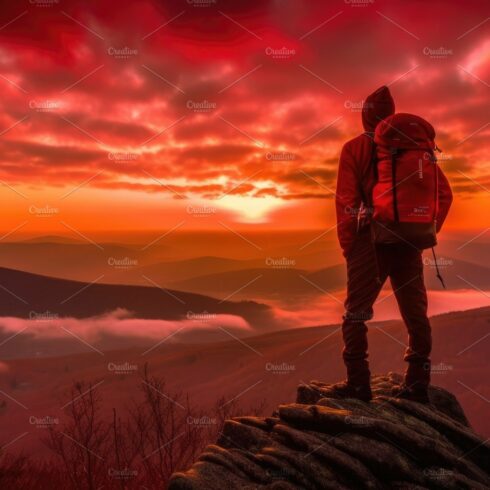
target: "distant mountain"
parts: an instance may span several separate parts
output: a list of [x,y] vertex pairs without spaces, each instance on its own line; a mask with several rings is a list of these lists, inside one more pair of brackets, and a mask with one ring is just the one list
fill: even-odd
[[290,257],[284,256],[268,256],[264,258],[241,260],[215,256],[205,256],[176,261],[168,261],[146,265],[134,270],[135,276],[145,273],[159,280],[167,282],[171,281],[175,282],[182,281],[200,276],[204,276],[242,270],[253,269],[267,269],[268,264],[284,262],[292,262],[295,268],[310,270],[315,270],[328,262],[328,259],[323,254],[315,253],[308,253]]
[[104,282],[114,284],[147,285],[145,275],[160,284],[168,285],[172,282],[186,280],[193,277],[231,271],[266,267],[270,261],[287,260],[294,263],[295,267],[307,270],[313,270],[338,263],[338,257],[331,253],[294,250],[295,254],[277,255],[268,250],[263,257],[249,258],[232,258],[209,255],[195,256],[188,258],[172,258],[167,246],[157,243],[150,247],[112,243],[92,243],[53,236],[44,236],[18,242],[10,242],[0,243],[0,266],[55,277],[89,282],[100,275],[104,274]]
[[247,260],[239,260],[213,256],[202,256],[183,260],[169,261],[146,265],[132,271],[135,279],[141,280],[142,274],[147,275],[156,281],[168,284],[178,281],[184,281],[198,275],[204,275],[232,271],[236,271],[254,267],[263,262],[257,259]]
[[122,259],[127,257],[132,260],[139,258],[132,248],[118,245],[106,244],[98,244],[98,246],[86,242],[82,243],[72,242],[48,242],[35,240],[15,243],[0,243],[0,267],[15,269],[49,276],[75,280],[90,281],[102,274],[110,274],[116,270],[111,264],[116,259]]
[[[90,282],[101,276],[104,283],[130,285],[147,286],[154,282],[160,286],[223,298],[233,294],[235,299],[254,298],[258,300],[279,299],[283,301],[289,296],[316,296],[345,288],[346,282],[345,263],[338,255],[335,244],[324,244],[325,250],[319,251],[316,241],[310,246],[293,248],[288,242],[280,246],[272,242],[259,258],[232,258],[209,255],[177,259],[168,255],[168,245],[157,243],[150,247],[109,243],[93,244],[55,236],[45,236],[20,242],[0,243],[0,267],[71,280]],[[438,262],[448,290],[477,289],[486,290],[490,288],[489,247],[482,243],[471,242],[467,244],[456,241],[443,240],[437,248]],[[442,286],[436,277],[433,258],[429,250],[424,255],[424,273],[428,289],[441,290]]]
[[485,267],[486,268],[490,268],[490,242],[485,242],[481,240],[476,240],[474,236],[466,236],[459,239],[460,240],[450,239],[442,239],[436,248],[437,255],[451,257]]
[[0,268],[0,316],[31,318],[34,312],[38,314],[48,311],[60,317],[86,318],[111,312],[117,309],[125,309],[133,313],[136,318],[174,320],[185,319],[189,311],[216,314],[227,314],[240,316],[256,326],[269,325],[270,309],[266,305],[248,301],[242,302],[221,301],[207,296],[172,290],[165,290],[155,287],[112,285],[97,283],[86,283],[55,278],[4,268]]
[[[42,235],[44,236],[39,236],[27,239],[22,240],[17,243],[32,243],[30,244],[39,243],[51,243],[56,244],[54,243],[71,244],[83,244],[83,241],[72,238],[55,235]],[[9,243],[15,243],[14,241]]]
[[294,268],[275,268],[271,267],[250,269],[198,276],[184,281],[172,282],[171,286],[177,289],[202,293],[206,291],[218,294],[222,297],[235,293],[239,297],[257,297],[286,299],[287,295],[303,295],[307,296],[320,294],[324,294],[325,290],[329,291],[345,287],[345,265],[337,265],[313,272]]
[[[439,254],[437,260],[441,274],[444,280],[447,289],[451,290],[464,289],[480,289],[484,290],[490,288],[490,267],[467,261]],[[435,263],[431,254],[426,253],[424,260],[424,276],[426,287],[429,289],[439,290],[443,288],[436,275]]]
[[[297,295],[309,296],[320,295],[345,288],[347,279],[345,264],[340,264],[313,271],[294,268],[261,268],[243,269],[197,276],[181,281],[167,283],[172,287],[176,289],[201,293],[215,294],[222,297],[235,293],[238,298],[280,298],[284,300],[288,295],[292,296]],[[490,288],[490,269],[473,263],[441,255],[437,259],[440,271],[444,279],[447,289],[452,290],[477,288],[485,290]],[[436,275],[435,263],[431,255],[427,253],[424,257],[424,275],[427,288],[434,290],[441,290],[442,286]]]

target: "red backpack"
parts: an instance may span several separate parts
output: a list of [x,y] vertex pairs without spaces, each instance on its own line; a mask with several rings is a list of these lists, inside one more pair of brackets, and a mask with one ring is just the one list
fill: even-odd
[[377,181],[372,194],[373,211],[372,234],[375,243],[388,243],[405,242],[419,249],[432,248],[437,242],[436,235],[436,219],[438,208],[438,182],[437,161],[434,152],[437,148],[434,141],[435,131],[431,124],[416,115],[399,113],[388,117],[379,123],[376,129],[374,138],[375,146],[373,156]]

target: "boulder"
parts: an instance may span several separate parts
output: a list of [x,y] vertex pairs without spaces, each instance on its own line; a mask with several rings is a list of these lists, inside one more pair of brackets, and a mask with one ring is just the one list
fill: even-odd
[[429,387],[430,406],[390,396],[392,388],[400,384],[403,377],[395,373],[372,377],[374,399],[368,403],[353,399],[340,399],[332,397],[328,384],[318,381],[302,384],[298,388],[296,403],[280,405],[274,412],[274,417],[239,417],[226,421],[216,444],[208,446],[191,468],[173,475],[169,484],[169,490],[248,489],[288,490],[293,489],[388,489],[411,490],[436,489],[490,489],[490,443],[473,431],[456,397],[442,388]]

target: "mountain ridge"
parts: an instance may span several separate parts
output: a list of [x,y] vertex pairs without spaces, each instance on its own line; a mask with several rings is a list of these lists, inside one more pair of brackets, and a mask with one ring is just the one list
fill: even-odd
[[62,317],[87,318],[112,312],[122,308],[129,311],[139,318],[177,320],[186,318],[189,311],[222,314],[234,314],[258,325],[271,321],[270,307],[262,303],[251,301],[232,302],[194,293],[170,290],[151,283],[147,286],[119,285],[98,283],[96,278],[92,283],[58,278],[0,267],[0,293],[1,315],[9,317],[32,318],[33,312],[40,313],[48,311]]

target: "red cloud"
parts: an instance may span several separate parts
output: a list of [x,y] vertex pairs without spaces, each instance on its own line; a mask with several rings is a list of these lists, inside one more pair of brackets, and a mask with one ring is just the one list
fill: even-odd
[[[461,193],[481,191],[458,173],[462,170],[474,179],[482,176],[481,164],[488,152],[488,78],[490,63],[488,55],[488,7],[485,1],[408,3],[401,1],[347,2],[336,5],[270,1],[236,1],[223,4],[211,0],[179,2],[144,1],[123,3],[105,0],[89,5],[79,0],[37,2],[33,0],[23,4],[8,2],[0,12],[0,76],[3,92],[0,122],[2,160],[1,179],[15,183],[75,184],[103,170],[103,176],[88,183],[94,187],[159,192],[163,187],[152,179],[184,179],[175,188],[180,193],[216,197],[233,187],[233,194],[299,199],[326,196],[336,177],[335,164],[342,143],[361,131],[359,107],[367,94],[381,84],[390,84],[399,110],[418,113],[434,122],[443,149],[452,156],[444,165]],[[257,173],[243,185],[233,186]],[[299,172],[307,169],[311,179]],[[113,155],[130,155],[126,160]]]

